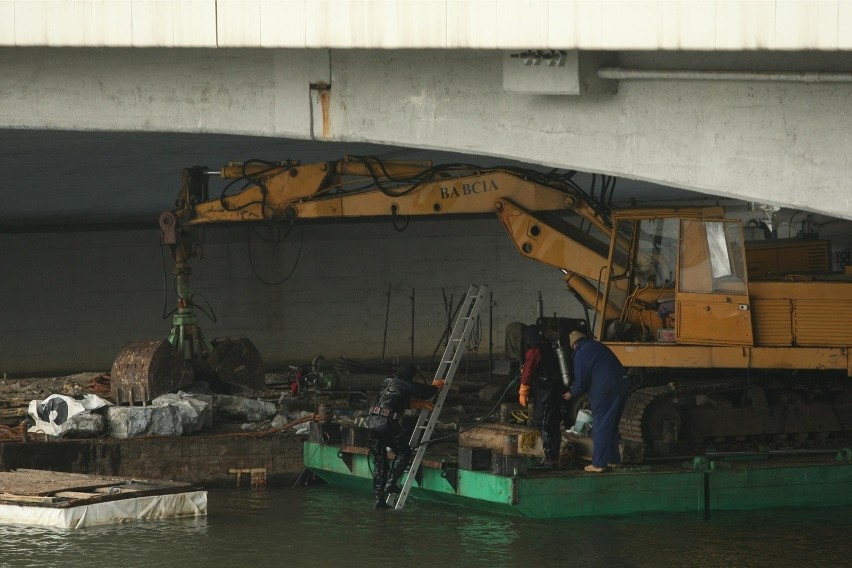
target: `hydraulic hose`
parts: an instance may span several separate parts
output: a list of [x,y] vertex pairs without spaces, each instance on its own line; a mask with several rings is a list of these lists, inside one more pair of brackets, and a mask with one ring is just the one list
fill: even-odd
[[491,408],[486,415],[467,428],[462,429],[455,433],[437,438],[433,438],[416,445],[411,449],[413,450],[423,445],[427,445],[435,442],[442,441],[456,437],[463,433],[467,432],[474,429],[484,423],[486,419],[493,415],[502,402],[506,395],[513,386],[517,385],[520,379],[520,373],[511,380],[502,393],[494,407]]

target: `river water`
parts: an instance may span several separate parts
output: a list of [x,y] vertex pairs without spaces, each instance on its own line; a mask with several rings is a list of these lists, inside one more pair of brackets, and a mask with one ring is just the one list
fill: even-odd
[[3,568],[36,567],[113,568],[190,567],[337,567],[384,566],[477,567],[622,566],[651,567],[848,566],[852,552],[852,512],[847,508],[797,509],[714,514],[709,520],[695,514],[635,516],[549,521],[518,518],[409,499],[404,511],[373,511],[371,495],[324,486],[306,488],[225,490],[209,491],[209,516],[195,519],[178,519],[69,530],[0,525],[0,564]]

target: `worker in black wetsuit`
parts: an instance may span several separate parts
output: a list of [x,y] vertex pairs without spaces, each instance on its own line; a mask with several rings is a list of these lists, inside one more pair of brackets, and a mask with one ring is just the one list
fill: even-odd
[[544,457],[539,467],[545,469],[558,469],[561,444],[561,428],[563,405],[562,395],[565,389],[560,378],[560,370],[556,353],[544,336],[541,328],[537,324],[526,327],[523,336],[526,347],[519,391],[519,403],[526,408],[530,400],[534,401],[533,422],[539,427],[543,445]]
[[[370,409],[365,423],[370,432],[370,449],[374,460],[373,485],[376,509],[387,508],[386,497],[388,493],[399,493],[400,489],[397,484],[410,460],[412,449],[409,445],[411,432],[404,429],[402,422],[403,415],[408,408],[422,408],[431,404],[426,401],[437,395],[443,387],[445,381],[438,379],[434,380],[431,385],[415,384],[413,379],[417,373],[416,367],[411,363],[401,365],[394,376],[385,380],[376,405]],[[395,456],[391,464],[387,457],[387,448],[391,449]]]

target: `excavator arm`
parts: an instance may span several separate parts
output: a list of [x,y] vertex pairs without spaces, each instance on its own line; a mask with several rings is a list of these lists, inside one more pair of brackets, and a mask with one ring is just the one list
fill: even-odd
[[[186,227],[199,224],[302,218],[343,218],[354,217],[493,213],[499,199],[509,199],[526,211],[557,211],[572,210],[594,225],[608,237],[610,228],[609,213],[605,207],[589,197],[571,180],[572,174],[548,174],[517,168],[483,168],[461,164],[434,166],[427,162],[381,161],[375,158],[349,157],[342,160],[302,165],[294,161],[232,163],[215,172],[201,166],[184,170],[184,182],[174,210],[163,215],[174,217],[175,224]],[[208,177],[216,174],[230,182],[218,198],[209,198]],[[227,193],[236,184],[238,191]]]
[[[562,270],[568,284],[589,306],[596,308],[599,298],[596,287],[587,282],[601,280],[607,260],[611,227],[607,208],[589,196],[571,180],[573,173],[549,174],[513,167],[484,168],[463,164],[433,166],[430,162],[384,161],[371,157],[348,157],[342,160],[308,164],[292,161],[231,163],[217,171],[196,167],[185,170],[183,186],[176,202],[177,208],[162,215],[160,221],[164,244],[184,248],[186,257],[191,256],[191,247],[184,245],[193,225],[256,221],[389,216],[393,217],[479,214],[496,213],[520,254]],[[571,210],[597,229],[599,239],[554,214]],[[209,176],[217,175],[229,182],[219,198],[209,197]],[[228,193],[236,185],[236,191]]]

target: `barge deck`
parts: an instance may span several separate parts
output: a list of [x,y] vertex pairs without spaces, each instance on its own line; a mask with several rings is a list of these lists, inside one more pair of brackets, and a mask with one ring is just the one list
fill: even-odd
[[[423,459],[419,483],[414,483],[410,497],[533,518],[563,518],[651,513],[692,512],[708,516],[714,511],[751,510],[781,507],[813,507],[852,505],[852,454],[849,450],[793,455],[732,455],[713,458],[699,457],[642,465],[623,466],[601,474],[583,472],[580,465],[552,471],[537,471],[526,467],[530,456],[505,456],[493,451],[490,460],[471,460],[469,451]],[[328,484],[371,491],[372,462],[367,447],[325,443],[309,440],[304,443],[305,467]]]

